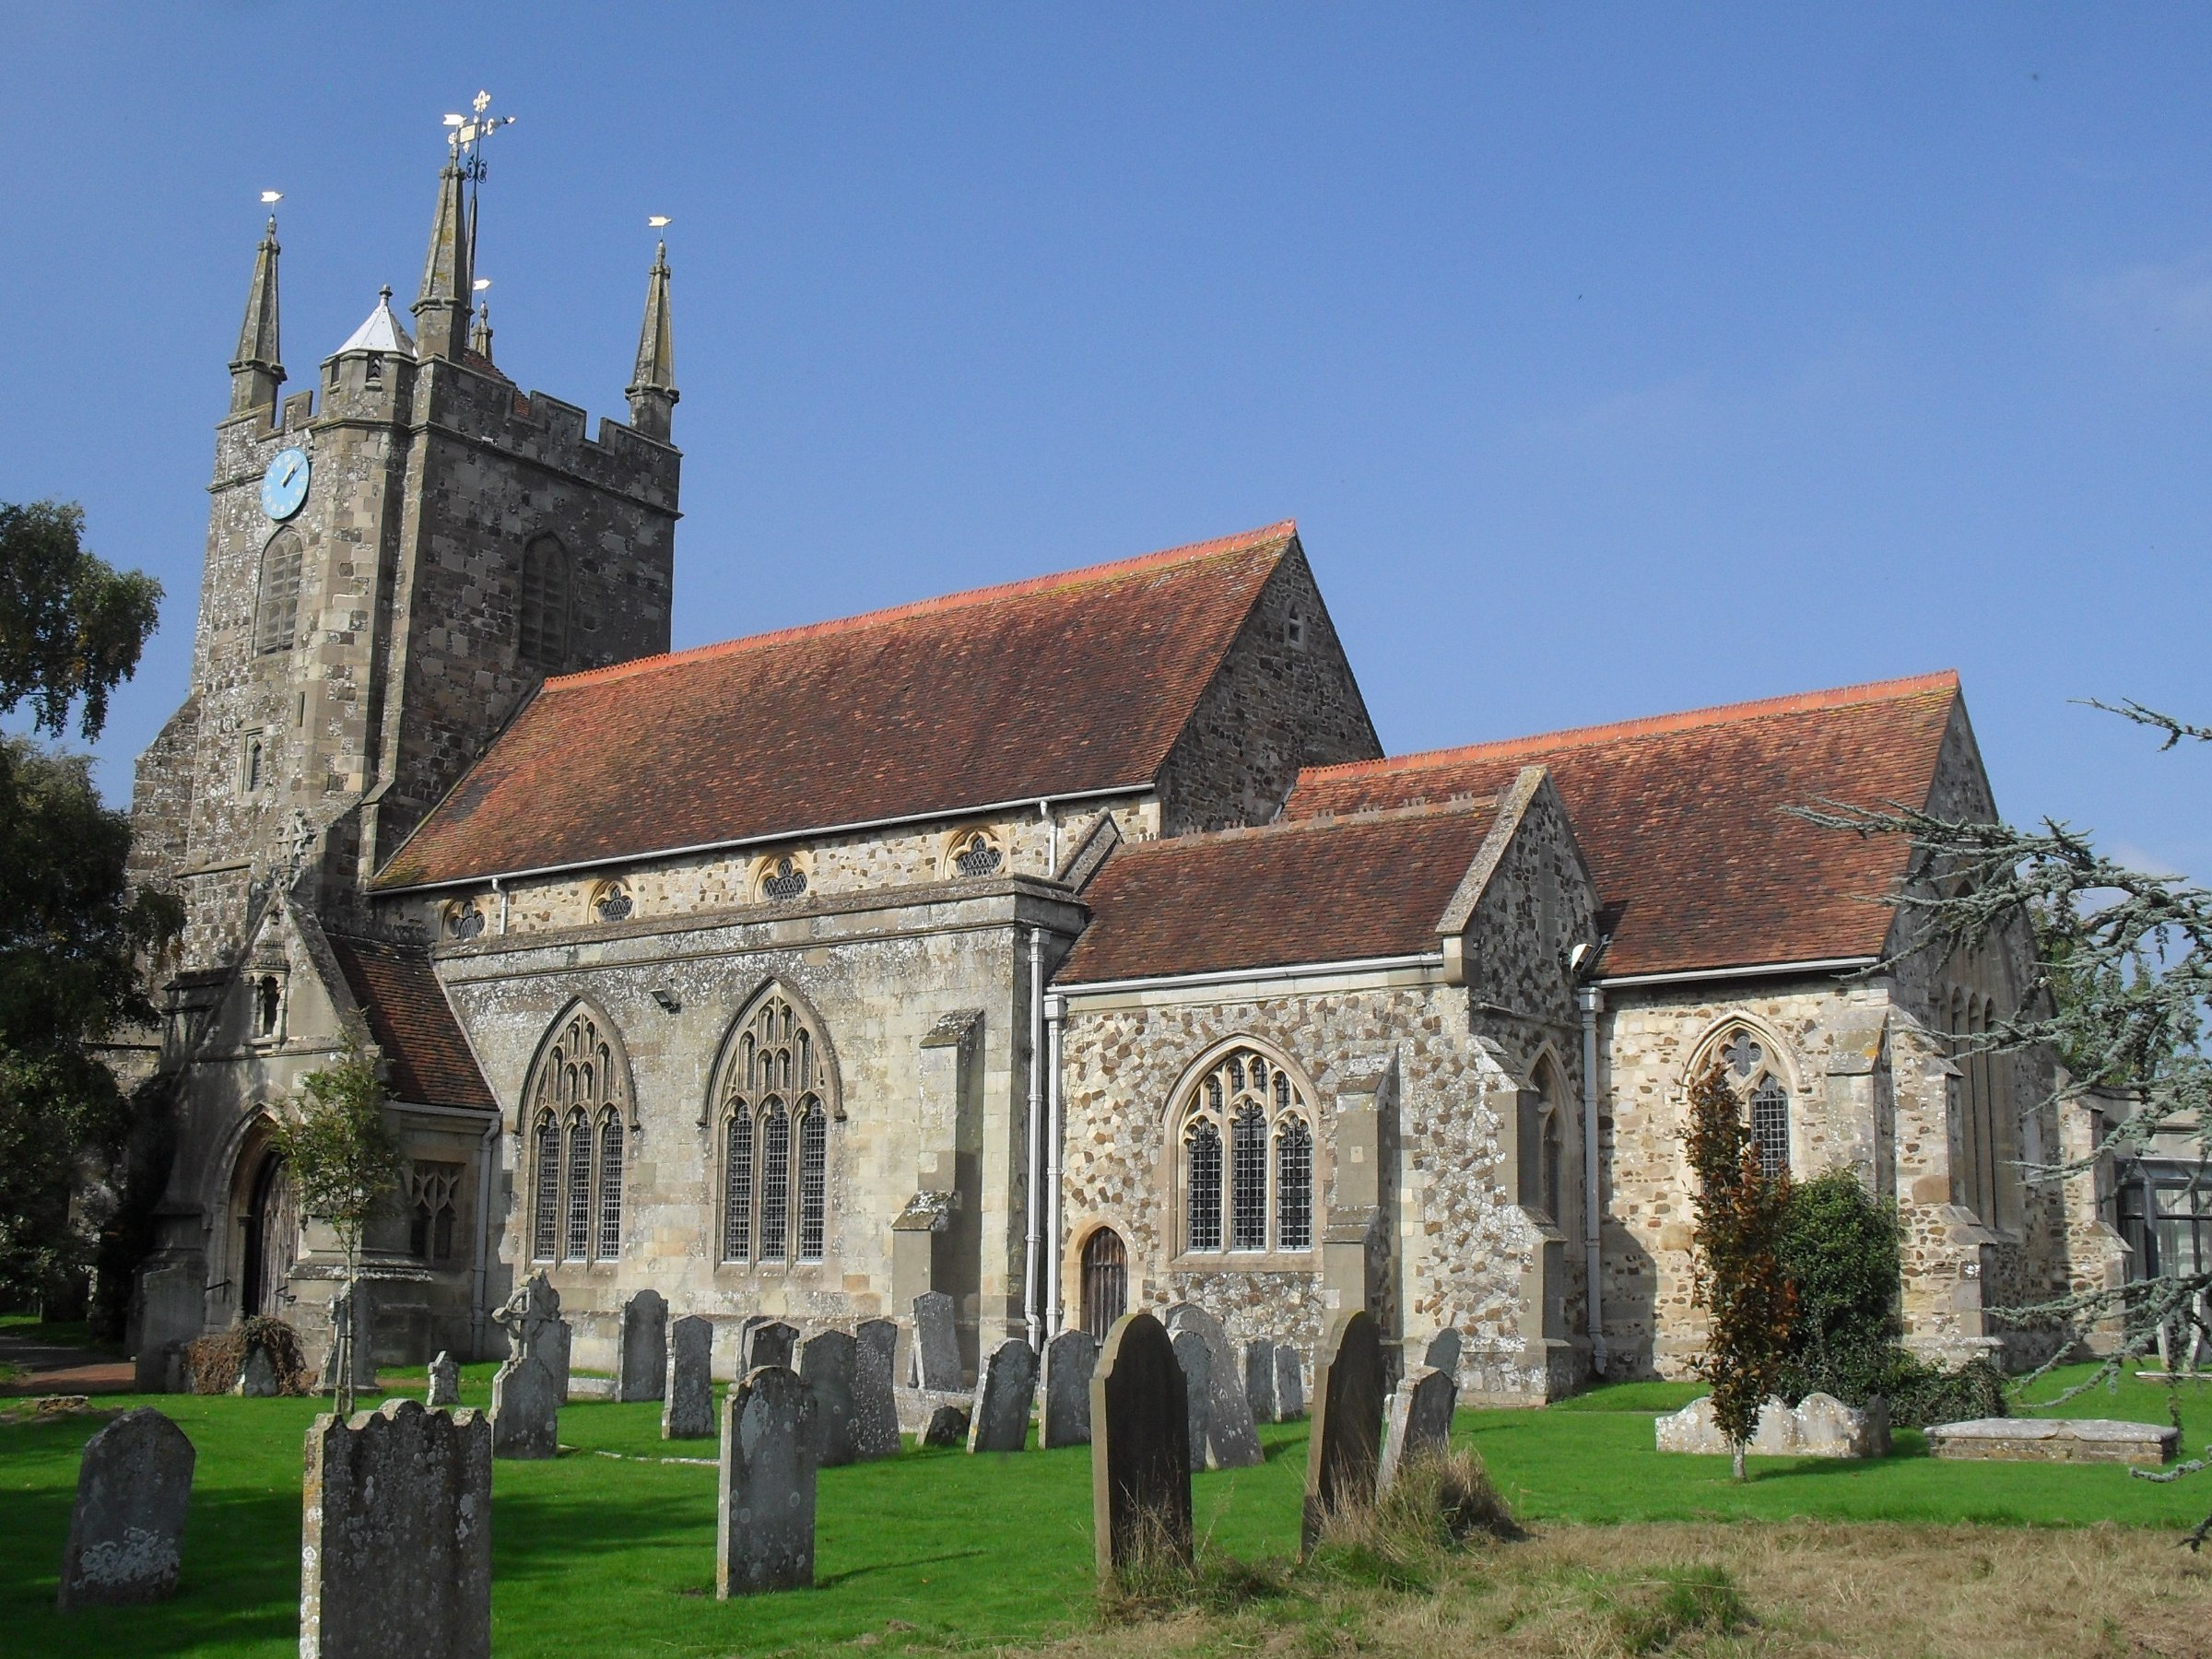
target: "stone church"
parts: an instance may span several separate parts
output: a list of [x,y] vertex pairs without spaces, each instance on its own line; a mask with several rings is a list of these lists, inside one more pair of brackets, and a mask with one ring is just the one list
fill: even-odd
[[1603,1375],[1677,1374],[1698,1347],[1680,1130],[1688,1077],[1718,1057],[1773,1169],[1853,1171],[1903,1216],[1907,1340],[1947,1359],[2006,1349],[1991,1311],[2118,1272],[2119,1246],[2090,1195],[2026,1185],[2018,1167],[2079,1130],[2029,1104],[2047,1079],[1962,1043],[2013,995],[2027,942],[1893,971],[1905,849],[1814,828],[1784,809],[1822,799],[1994,811],[1957,679],[1947,674],[1386,758],[1295,527],[1287,523],[1130,559],[671,653],[679,459],[666,253],[651,269],[626,424],[514,384],[471,297],[477,194],[460,151],[441,172],[421,287],[404,320],[386,291],[303,390],[283,394],[276,223],[260,244],[221,423],[190,691],[137,767],[135,876],[182,897],[188,926],[161,970],[175,1155],[133,1317],[141,1376],[156,1386],[175,1344],[253,1312],[283,1314],[320,1347],[340,1265],[327,1230],[300,1213],[267,1129],[304,1078],[352,1041],[379,1057],[409,1164],[405,1190],[367,1241],[376,1353],[391,1361],[500,1349],[489,1315],[522,1276],[546,1270],[577,1324],[577,1364],[606,1363],[621,1300],[644,1286],[716,1322],[725,1368],[747,1315],[818,1324],[906,1312],[924,1290],[955,1299],[967,1362],[1006,1337],[1104,1326],[1128,1306],[1198,1300],[1241,1335],[1312,1344],[1333,1311],[1364,1305],[1404,1344],[1458,1328],[1471,1394],[1541,1401]]

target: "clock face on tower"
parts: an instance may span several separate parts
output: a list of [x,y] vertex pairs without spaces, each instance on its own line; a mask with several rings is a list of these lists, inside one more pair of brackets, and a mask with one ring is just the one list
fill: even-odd
[[291,447],[279,452],[270,462],[261,485],[261,505],[268,519],[281,522],[294,515],[304,502],[310,482],[311,464],[308,454],[300,448]]

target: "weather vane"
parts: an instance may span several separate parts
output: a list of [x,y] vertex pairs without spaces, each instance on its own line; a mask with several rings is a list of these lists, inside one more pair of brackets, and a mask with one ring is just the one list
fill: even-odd
[[482,141],[492,132],[513,122],[513,115],[494,116],[488,113],[492,100],[488,91],[479,90],[472,103],[474,117],[450,112],[443,116],[443,124],[448,130],[448,141],[457,159],[462,160],[465,174],[472,183],[481,182],[486,171],[481,151]]

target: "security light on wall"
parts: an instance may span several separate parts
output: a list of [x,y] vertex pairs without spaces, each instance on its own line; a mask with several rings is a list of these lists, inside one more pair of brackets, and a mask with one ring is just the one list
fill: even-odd
[[651,990],[650,994],[658,1006],[667,1012],[673,1014],[680,1011],[681,1005],[679,1001],[670,990],[665,987],[655,987]]

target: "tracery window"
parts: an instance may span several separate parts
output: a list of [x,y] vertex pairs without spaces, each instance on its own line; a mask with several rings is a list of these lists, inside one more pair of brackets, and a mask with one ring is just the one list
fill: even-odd
[[760,895],[770,901],[784,901],[800,898],[808,890],[809,879],[804,865],[790,854],[781,854],[772,859],[762,861],[759,882]]
[[830,1131],[836,1113],[834,1083],[823,1044],[812,1023],[789,996],[772,986],[737,1020],[718,1086],[722,1120],[723,1260],[735,1263],[814,1263],[825,1259],[828,1239]]
[[1194,1088],[1182,1106],[1180,1140],[1182,1156],[1183,1248],[1193,1253],[1230,1252],[1306,1251],[1313,1242],[1313,1139],[1311,1112],[1287,1070],[1254,1049],[1241,1047],[1223,1056]]
[[272,539],[264,550],[259,582],[255,627],[255,649],[258,655],[292,650],[297,641],[299,603],[302,564],[302,546],[297,535],[288,529]]
[[486,922],[485,914],[478,901],[473,898],[458,901],[448,908],[445,917],[445,930],[449,937],[463,942],[477,937],[484,932]]
[[1004,853],[990,835],[981,830],[962,833],[955,838],[950,854],[951,873],[965,877],[980,877],[997,874],[1004,865]]
[[453,1254],[457,1194],[465,1167],[457,1163],[416,1161],[409,1168],[407,1185],[410,1211],[409,1253],[427,1261],[447,1261]]
[[523,557],[517,650],[524,662],[545,673],[558,672],[567,663],[570,606],[570,577],[567,553],[557,537],[543,535],[526,545]]
[[634,901],[627,884],[618,879],[602,883],[593,891],[592,911],[599,921],[610,923],[625,920],[633,913]]
[[1762,1172],[1770,1179],[1791,1171],[1789,1086],[1763,1043],[1749,1030],[1740,1027],[1732,1030],[1717,1051],[1724,1077],[1747,1111],[1754,1141],[1758,1147]]
[[528,1089],[532,1156],[535,1160],[531,1232],[534,1260],[612,1261],[621,1254],[625,1142],[624,1063],[613,1037],[592,1010],[580,1006],[564,1016]]

